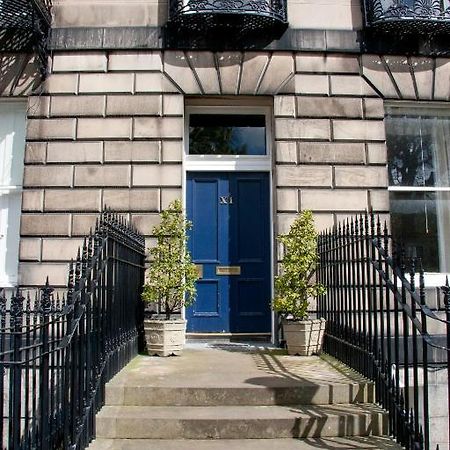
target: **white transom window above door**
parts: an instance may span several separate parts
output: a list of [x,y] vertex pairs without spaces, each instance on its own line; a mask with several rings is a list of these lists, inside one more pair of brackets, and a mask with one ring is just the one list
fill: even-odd
[[187,104],[185,112],[185,125],[184,162],[186,170],[271,170],[271,106],[246,106],[240,105],[200,106]]
[[10,287],[17,284],[19,239],[20,229],[21,195],[22,187],[25,138],[26,103],[22,102],[5,101],[0,103],[0,287]]

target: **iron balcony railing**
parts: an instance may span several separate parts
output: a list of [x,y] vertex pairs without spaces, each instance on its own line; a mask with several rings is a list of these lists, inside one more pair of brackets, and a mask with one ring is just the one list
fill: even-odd
[[47,58],[47,44],[51,23],[51,14],[52,0],[0,0],[0,52],[11,53],[25,52],[26,53],[33,53],[37,56],[37,60],[42,75],[45,75],[46,62]]
[[169,19],[168,24],[169,36],[175,34],[188,36],[189,40],[189,45],[195,47],[196,38],[204,39],[209,47],[221,46],[231,42],[235,45],[245,45],[244,39],[252,35],[267,34],[266,38],[271,39],[276,36],[287,28],[287,0],[169,0]]
[[365,22],[366,26],[370,29],[376,29],[381,31],[399,34],[416,34],[427,33],[450,34],[450,0],[364,0]]
[[[377,402],[389,412],[390,433],[408,450],[428,450],[436,448],[437,441],[450,443],[450,418],[448,422],[447,433],[440,427],[438,440],[430,428],[430,422],[438,407],[439,417],[445,410],[450,415],[450,289],[448,281],[439,290],[438,310],[434,311],[427,305],[424,272],[419,259],[406,258],[403,247],[392,242],[387,227],[372,215],[361,216],[320,235],[318,243],[320,262],[317,274],[318,280],[326,286],[327,293],[318,300],[318,316],[327,319],[324,350],[375,382]],[[430,377],[436,377],[437,370],[441,373],[447,395],[432,399],[433,388]]]

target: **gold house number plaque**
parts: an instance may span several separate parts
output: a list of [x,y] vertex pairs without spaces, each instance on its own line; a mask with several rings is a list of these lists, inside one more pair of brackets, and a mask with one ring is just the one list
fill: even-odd
[[216,275],[240,275],[241,273],[241,267],[239,266],[216,266]]

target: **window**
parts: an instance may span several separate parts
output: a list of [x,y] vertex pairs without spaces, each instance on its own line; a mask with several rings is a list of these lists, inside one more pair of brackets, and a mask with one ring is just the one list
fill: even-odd
[[407,255],[422,258],[425,270],[429,272],[450,272],[450,110],[417,108],[413,110],[397,107],[390,107],[387,112],[386,125],[388,156],[392,231],[394,239],[404,243]]
[[187,100],[185,118],[184,149],[184,168],[189,171],[229,171],[238,170],[242,171],[255,170],[265,171],[271,169],[271,137],[272,100],[268,98],[256,99],[216,99],[212,98],[205,101],[195,98]]
[[18,256],[21,201],[21,191],[22,185],[25,132],[26,105],[22,103],[10,102],[0,103],[0,287],[7,287],[17,283]]
[[236,155],[266,155],[265,115],[223,114],[191,114],[189,120],[189,154]]

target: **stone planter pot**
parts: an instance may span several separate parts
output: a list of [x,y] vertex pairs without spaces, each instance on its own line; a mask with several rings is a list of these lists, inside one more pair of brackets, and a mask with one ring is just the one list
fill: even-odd
[[185,343],[186,321],[181,319],[165,320],[158,320],[144,319],[144,326],[147,351],[150,356],[156,355],[160,356],[181,355]]
[[322,347],[326,323],[326,319],[316,319],[312,320],[299,321],[285,320],[283,323],[284,336],[286,340],[288,350],[288,354],[293,355],[308,356],[320,353]]

